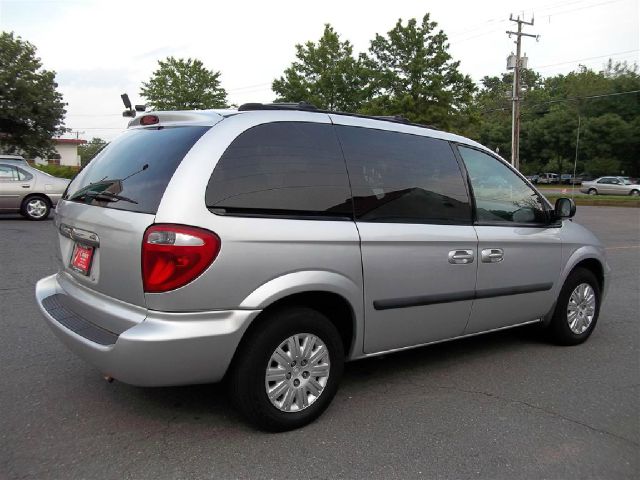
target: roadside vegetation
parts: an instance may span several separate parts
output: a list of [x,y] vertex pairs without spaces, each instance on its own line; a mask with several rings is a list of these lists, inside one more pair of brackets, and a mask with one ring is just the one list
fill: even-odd
[[609,206],[632,207],[640,208],[640,198],[631,196],[607,195],[588,196],[584,195],[577,195],[572,197],[571,192],[568,190],[566,194],[546,194],[544,195],[553,205],[559,197],[568,197],[573,198],[577,206]]
[[35,164],[34,167],[44,172],[56,177],[65,178],[71,179],[78,173],[79,169],[78,167],[65,166],[57,165],[39,165]]

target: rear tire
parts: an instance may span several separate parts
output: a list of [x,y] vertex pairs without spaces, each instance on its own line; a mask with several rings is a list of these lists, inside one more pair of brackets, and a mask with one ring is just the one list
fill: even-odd
[[587,340],[595,328],[599,315],[601,296],[600,284],[592,271],[582,268],[578,268],[569,275],[563,286],[558,299],[552,319],[547,329],[550,339],[555,343],[562,345],[577,345]]
[[[256,328],[250,331],[238,349],[230,371],[229,384],[231,397],[238,409],[248,421],[261,429],[274,432],[286,431],[301,427],[315,420],[329,405],[335,395],[343,372],[344,354],[342,340],[337,330],[327,317],[312,309],[304,307],[289,307],[266,314]],[[298,341],[299,350],[294,353],[295,341]]]
[[632,196],[640,196],[640,191],[636,189],[635,189],[630,192],[631,197]]
[[591,188],[591,189],[588,190],[588,194],[591,195],[597,195],[598,193],[596,189]]
[[23,202],[20,211],[21,215],[30,220],[37,221],[45,220],[49,216],[51,208],[50,201],[45,196],[35,195],[26,198]]

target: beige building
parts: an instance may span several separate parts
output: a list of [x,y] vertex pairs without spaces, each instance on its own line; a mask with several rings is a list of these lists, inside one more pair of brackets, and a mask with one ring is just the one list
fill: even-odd
[[34,159],[35,163],[40,164],[52,164],[66,166],[80,167],[81,164],[78,152],[78,146],[87,143],[86,140],[78,139],[74,139],[54,138],[54,147],[57,153],[57,158],[48,159],[46,160],[38,158]]

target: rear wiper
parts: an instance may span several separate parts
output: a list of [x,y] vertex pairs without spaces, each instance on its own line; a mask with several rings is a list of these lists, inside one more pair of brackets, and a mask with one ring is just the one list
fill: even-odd
[[100,201],[107,202],[125,201],[134,204],[138,204],[138,202],[130,198],[109,192],[86,192],[80,195],[72,197],[70,200],[83,200],[87,198]]

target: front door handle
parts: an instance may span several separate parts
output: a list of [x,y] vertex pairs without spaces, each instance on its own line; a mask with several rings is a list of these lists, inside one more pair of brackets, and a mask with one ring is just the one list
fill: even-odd
[[23,183],[22,188],[30,188],[30,185],[28,184],[24,184]]
[[449,252],[448,259],[449,263],[454,264],[469,264],[473,262],[474,258],[474,254],[473,250],[454,250]]
[[484,263],[496,263],[501,262],[504,258],[504,253],[503,249],[497,248],[490,248],[488,249],[483,249],[481,252],[481,261]]

